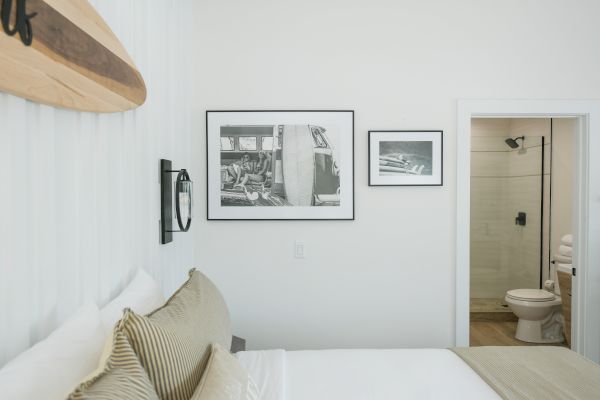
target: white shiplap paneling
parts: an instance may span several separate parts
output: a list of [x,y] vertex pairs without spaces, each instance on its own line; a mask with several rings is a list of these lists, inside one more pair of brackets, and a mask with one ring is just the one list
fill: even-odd
[[0,366],[32,344],[46,336],[84,301],[91,300],[103,305],[130,280],[136,268],[143,267],[156,277],[168,294],[184,279],[193,259],[191,234],[176,236],[174,242],[165,246],[159,244],[158,221],[160,216],[158,190],[158,159],[164,157],[172,159],[176,167],[190,167],[191,159],[189,109],[191,87],[186,83],[188,34],[191,1],[123,0],[102,1],[94,0],[93,4],[122,41],[144,76],[148,90],[147,103],[137,110],[125,113],[102,115],[54,109],[5,94],[0,94],[0,208],[2,212],[0,229]]

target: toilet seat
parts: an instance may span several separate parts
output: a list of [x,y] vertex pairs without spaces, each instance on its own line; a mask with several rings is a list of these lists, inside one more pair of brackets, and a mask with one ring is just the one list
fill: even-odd
[[556,296],[552,293],[545,290],[539,289],[514,289],[507,292],[506,296],[512,299],[533,302],[547,302],[555,300]]

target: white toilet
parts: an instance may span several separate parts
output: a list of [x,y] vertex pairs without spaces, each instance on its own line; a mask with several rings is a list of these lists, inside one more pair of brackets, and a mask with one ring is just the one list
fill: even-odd
[[[539,289],[514,289],[507,292],[505,299],[510,308],[519,319],[515,337],[522,341],[534,343],[559,343],[564,341],[561,310],[561,298],[549,290]],[[548,281],[545,286],[549,289],[553,290],[554,282]]]

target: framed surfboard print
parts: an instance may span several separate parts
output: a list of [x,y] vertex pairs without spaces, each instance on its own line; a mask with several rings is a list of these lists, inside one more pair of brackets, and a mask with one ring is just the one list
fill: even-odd
[[354,220],[354,112],[349,110],[335,111],[323,110],[261,111],[206,111],[207,153],[207,220]]
[[443,186],[443,131],[422,131],[368,131],[369,149],[369,186]]

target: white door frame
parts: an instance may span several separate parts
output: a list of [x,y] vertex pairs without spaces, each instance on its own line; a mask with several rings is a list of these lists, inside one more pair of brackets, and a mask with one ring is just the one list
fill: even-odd
[[577,269],[577,275],[573,282],[573,309],[572,322],[573,328],[572,349],[594,361],[600,362],[600,100],[458,100],[457,153],[456,283],[456,320],[455,342],[457,346],[469,346],[470,254],[470,175],[471,119],[475,117],[577,117],[579,121],[579,130],[577,136],[577,155],[574,212],[574,235],[573,262]]

